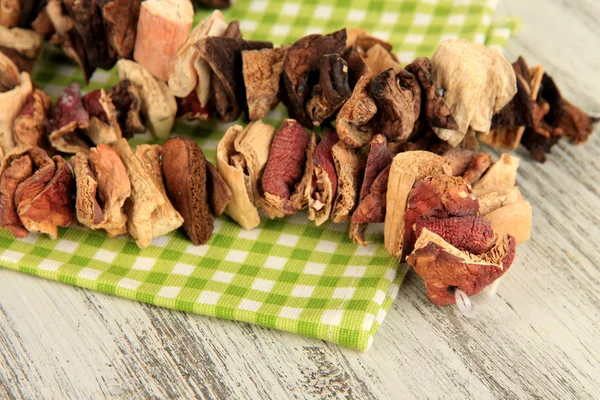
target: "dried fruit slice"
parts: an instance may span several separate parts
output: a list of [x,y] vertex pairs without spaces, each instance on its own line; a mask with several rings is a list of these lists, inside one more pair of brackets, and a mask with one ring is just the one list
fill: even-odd
[[110,90],[109,97],[115,108],[117,120],[121,130],[123,137],[128,138],[132,137],[136,133],[141,133],[146,130],[141,120],[140,114],[141,106],[141,100],[139,92],[129,79],[121,80],[121,81]]

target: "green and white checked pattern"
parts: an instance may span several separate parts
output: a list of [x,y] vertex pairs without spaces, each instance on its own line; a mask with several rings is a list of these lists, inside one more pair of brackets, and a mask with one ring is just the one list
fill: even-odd
[[[406,270],[385,252],[381,226],[371,227],[369,235],[372,244],[367,247],[355,246],[347,236],[348,224],[314,226],[303,212],[289,219],[273,221],[265,219],[257,229],[245,231],[226,217],[216,220],[214,235],[207,245],[196,247],[180,231],[155,239],[149,248],[140,250],[129,237],[110,239],[103,233],[77,227],[60,230],[59,240],[55,241],[33,234],[25,239],[14,239],[8,231],[0,230],[0,266],[55,280],[156,305],[216,317],[249,322],[325,340],[361,350],[367,350],[395,297]],[[407,63],[417,56],[430,56],[439,42],[449,37],[462,38],[502,48],[519,24],[514,18],[497,19],[493,16],[497,1],[465,0],[408,0],[404,1],[360,0],[347,1],[337,0],[282,1],[278,0],[239,0],[233,8],[224,12],[227,20],[239,19],[245,38],[286,43],[310,33],[325,33],[344,27],[361,27],[392,43],[401,61]],[[35,83],[54,97],[71,81],[83,82],[82,72],[58,51],[49,48],[33,73]],[[194,137],[202,147],[209,159],[214,160],[216,145],[226,127],[213,122],[200,125],[178,122],[173,134]],[[96,71],[86,90],[113,86],[118,79],[114,71]],[[285,116],[285,109],[280,107],[269,114],[266,122],[277,125]],[[196,23],[211,12],[203,9],[196,14]]]

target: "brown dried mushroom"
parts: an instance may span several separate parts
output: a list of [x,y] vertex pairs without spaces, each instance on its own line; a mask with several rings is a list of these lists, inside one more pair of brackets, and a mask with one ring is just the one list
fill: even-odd
[[44,148],[47,147],[46,129],[48,122],[47,120],[52,104],[50,97],[44,92],[38,89],[34,89],[30,94],[24,106],[15,120],[13,130],[13,136],[17,145],[24,145]]
[[359,193],[359,189],[366,161],[363,152],[359,150],[346,147],[342,142],[338,142],[333,146],[331,151],[336,173],[337,181],[337,194],[334,200],[331,216],[331,220],[335,223],[341,223],[349,220],[358,203]]
[[141,133],[146,130],[140,116],[141,108],[141,101],[139,93],[135,86],[127,79],[120,81],[117,85],[113,86],[108,94],[109,97],[114,106],[118,123],[123,137],[128,138],[132,137],[136,133]]
[[209,204],[211,211],[215,217],[221,216],[224,212],[227,206],[233,197],[233,193],[223,178],[212,164],[207,159],[206,163],[207,169],[206,173],[207,177],[207,192]]
[[104,221],[104,215],[98,200],[98,196],[97,191],[98,187],[98,183],[94,174],[90,168],[87,153],[78,153],[69,160],[74,174],[76,183],[76,216],[78,221],[83,225],[92,229]]
[[71,153],[85,152],[94,145],[90,138],[85,133],[89,126],[89,114],[85,109],[81,97],[79,84],[73,83],[64,89],[64,90],[59,96],[51,111],[49,126],[48,128],[50,144],[56,149],[62,152]]
[[106,39],[110,48],[116,52],[119,57],[129,59],[132,57],[136,38],[137,26],[142,0],[95,0],[95,4],[100,8],[104,25],[106,35]]
[[19,22],[21,17],[21,1],[17,0],[4,0],[0,5],[0,25],[4,27],[9,28],[16,26]]
[[24,71],[31,72],[32,67],[34,62],[40,53],[43,43],[43,37],[35,32],[29,30],[18,28],[8,29],[0,25],[0,51],[13,61],[20,71]]
[[29,233],[24,227],[19,218],[14,199],[14,195],[17,188],[22,182],[30,177],[33,173],[33,167],[31,158],[27,155],[22,155],[21,157],[13,159],[7,156],[0,173],[0,228],[9,229],[15,237],[20,238],[27,237]]
[[83,103],[85,108],[89,115],[89,125],[87,129],[87,134],[94,144],[112,144],[122,137],[121,130],[118,121],[115,107],[110,98],[102,88],[88,93],[83,97]]
[[313,167],[311,183],[306,187],[305,194],[308,204],[308,215],[310,220],[314,221],[317,226],[321,225],[329,219],[336,199],[338,182],[332,153],[332,149],[339,139],[335,131],[330,129],[323,132],[323,138],[316,147],[313,153]]
[[290,117],[295,119],[305,127],[311,128],[313,124],[306,111],[306,104],[312,92],[312,88],[313,84],[310,80],[310,75],[318,69],[320,60],[323,55],[328,54],[340,53],[346,45],[346,30],[343,29],[327,35],[314,34],[303,37],[291,46],[284,57],[282,79],[284,85],[285,93],[284,102],[286,103]]

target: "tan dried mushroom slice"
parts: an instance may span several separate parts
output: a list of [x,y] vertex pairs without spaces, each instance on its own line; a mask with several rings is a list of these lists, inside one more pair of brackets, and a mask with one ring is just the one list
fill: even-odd
[[0,51],[0,93],[6,92],[11,90],[18,86],[21,79],[19,69],[12,60]]
[[89,115],[89,125],[86,131],[87,134],[94,144],[111,144],[123,137],[118,121],[115,107],[107,93],[102,88],[88,93],[83,98],[84,106]]
[[163,174],[160,159],[161,161],[162,148],[160,145],[154,144],[143,144],[136,146],[134,152],[136,156],[141,162],[144,169],[153,182],[158,191],[164,196],[167,197],[166,189],[164,185]]
[[447,159],[435,154],[424,151],[412,151],[398,154],[393,159],[388,180],[388,187],[386,199],[386,212],[384,230],[385,247],[390,254],[396,257],[401,257],[403,250],[405,223],[405,216],[409,194],[415,182],[428,176],[443,175],[441,174],[451,175],[452,171],[450,163]]
[[4,53],[15,62],[20,71],[24,71],[31,72],[33,62],[40,53],[43,42],[42,36],[30,30],[18,28],[8,29],[0,25],[0,51]]
[[456,146],[460,143],[470,127],[481,133],[489,133],[491,125],[492,116],[498,113],[503,107],[509,103],[517,92],[516,76],[512,66],[497,49],[488,48],[482,45],[474,44],[464,40],[446,40],[437,48],[431,60],[434,74],[438,87],[444,90],[444,101],[449,108],[458,126],[458,130],[435,129],[436,134],[443,140],[449,142],[452,146]]
[[98,184],[97,194],[102,204],[102,209],[104,217],[104,221],[94,229],[104,229],[110,238],[127,233],[127,215],[123,208],[125,201],[131,196],[131,183],[128,175],[125,166],[114,149],[106,145],[101,144],[96,147],[91,149],[89,155],[89,162],[92,172],[95,174]]
[[262,118],[279,103],[279,98],[281,74],[283,69],[283,59],[289,46],[279,47],[280,48],[242,51],[243,75],[250,120],[254,121]]
[[109,93],[109,97],[115,108],[117,120],[123,137],[128,138],[132,137],[136,133],[143,133],[146,129],[143,124],[140,116],[141,102],[140,94],[134,85],[128,80],[121,80],[118,84],[112,87]]
[[312,133],[309,140],[308,146],[306,150],[306,161],[303,175],[300,181],[296,186],[294,192],[290,197],[290,201],[293,207],[297,210],[302,210],[308,206],[308,198],[306,197],[307,189],[312,183],[313,172],[314,168],[314,161],[313,159],[314,151],[317,145],[317,134]]
[[341,223],[349,220],[352,213],[357,206],[359,195],[359,189],[366,161],[364,153],[359,150],[347,148],[341,141],[333,146],[331,151],[335,167],[337,178],[337,193],[331,214],[331,218],[334,223]]
[[[214,10],[212,14],[203,20],[193,29],[185,43],[177,52],[174,65],[173,70],[169,76],[168,83],[169,87],[174,95],[182,98],[186,97],[198,86],[199,78],[199,74],[195,67],[195,63],[199,60],[197,49],[192,45],[201,38],[207,36],[221,36],[227,27],[222,14],[219,10]],[[205,65],[208,72],[208,78],[202,76],[205,80],[199,84],[210,86],[210,70],[207,64],[203,60],[200,62]],[[208,101],[208,95],[205,99],[204,107]],[[201,104],[203,99],[200,99]]]
[[141,110],[146,119],[149,128],[156,137],[163,140],[168,138],[174,123],[177,110],[177,106],[175,98],[166,83],[155,78],[141,65],[129,60],[120,60],[117,64],[119,72],[119,76],[121,80],[128,79],[138,91],[141,101]]
[[232,191],[232,199],[225,209],[225,213],[228,215],[245,229],[249,230],[254,228],[260,224],[260,216],[257,208],[254,204],[251,190],[249,191],[245,182],[245,176],[243,168],[235,163],[232,159],[236,154],[234,143],[236,139],[242,132],[243,128],[238,125],[232,125],[225,133],[217,147],[217,170]]
[[32,82],[30,76],[27,72],[22,72],[17,86],[0,94],[0,104],[2,104],[2,111],[0,114],[0,152],[5,154],[12,149],[15,145],[13,137],[13,128],[15,120],[21,111],[33,89]]
[[89,165],[88,157],[86,153],[78,153],[69,160],[74,173],[76,185],[76,208],[75,206],[77,220],[83,225],[92,229],[97,229],[96,226],[104,221],[104,215],[98,200],[98,183],[94,174]]
[[330,218],[337,192],[338,181],[332,154],[332,147],[340,140],[334,130],[326,130],[323,134],[323,138],[316,147],[313,153],[313,160],[314,166],[312,174],[311,182],[306,188],[305,195],[308,200],[308,215],[310,220],[315,221],[315,225],[320,226]]
[[18,25],[21,17],[22,8],[21,1],[15,0],[4,0],[0,5],[0,26],[10,28],[14,26]]
[[17,145],[21,145],[42,147],[46,147],[47,143],[46,130],[47,122],[47,118],[52,105],[50,97],[44,92],[36,88],[29,96],[26,103],[15,120],[13,130],[13,137]]
[[225,211],[226,207],[233,198],[233,194],[228,185],[211,162],[206,161],[207,189],[208,200],[211,211],[215,217],[221,216]]
[[502,207],[522,201],[525,201],[518,187],[516,186],[510,190],[498,191],[493,190],[485,191],[477,191],[478,193],[479,211],[480,215],[484,216]]
[[390,52],[381,45],[382,44],[377,43],[366,52],[365,61],[371,70],[374,76],[376,76],[388,69],[392,68],[397,75],[402,69],[401,65]]
[[514,237],[517,244],[524,243],[530,239],[532,226],[532,209],[528,201],[519,201],[500,208],[485,215],[484,218],[490,222],[494,230],[500,238],[508,234]]
[[489,190],[500,191],[511,190],[516,184],[517,171],[519,164],[519,158],[503,153],[499,160],[490,167],[480,180],[479,180],[472,185],[475,193],[477,195],[483,191],[491,191]]
[[125,203],[125,209],[128,218],[127,223],[128,230],[140,248],[145,248],[149,246],[153,238],[163,235],[179,228],[183,223],[183,219],[156,185],[152,177],[152,172],[146,171],[142,162],[134,153],[125,139],[120,139],[115,143],[114,148],[124,164],[131,183],[131,196]]

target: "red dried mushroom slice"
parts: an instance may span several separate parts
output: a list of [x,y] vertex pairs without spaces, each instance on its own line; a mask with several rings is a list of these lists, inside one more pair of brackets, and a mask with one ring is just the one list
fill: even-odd
[[214,113],[214,109],[210,103],[205,107],[202,107],[196,92],[192,91],[189,95],[184,98],[176,97],[177,105],[177,116],[189,121],[199,120],[202,121],[209,121]]
[[333,208],[333,204],[337,193],[337,177],[332,154],[332,148],[338,141],[338,137],[334,130],[326,130],[323,134],[323,139],[316,147],[313,154],[313,160],[314,166],[312,174],[312,184],[306,187],[306,196],[308,200],[308,205],[309,219],[316,222],[317,227],[329,219]]
[[33,166],[31,158],[25,154],[15,159],[9,156],[7,156],[3,165],[4,170],[1,174],[0,179],[0,228],[10,229],[15,237],[20,238],[26,237],[29,233],[24,227],[19,218],[14,199],[14,195],[17,188],[22,182],[30,177],[33,173]]
[[17,145],[34,146],[43,148],[47,147],[46,126],[47,128],[47,118],[52,105],[50,97],[44,92],[38,89],[35,89],[29,96],[25,105],[15,120],[13,130],[13,136]]
[[92,229],[104,221],[104,215],[100,204],[97,191],[98,187],[98,183],[95,175],[89,165],[87,153],[78,153],[69,160],[74,173],[76,185],[76,216],[78,221],[83,225]]
[[89,114],[84,108],[80,92],[80,86],[76,83],[72,83],[60,94],[57,101],[52,108],[50,121],[48,129],[50,144],[56,149],[62,152],[69,153],[86,152],[94,144],[84,132],[89,126]]

